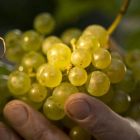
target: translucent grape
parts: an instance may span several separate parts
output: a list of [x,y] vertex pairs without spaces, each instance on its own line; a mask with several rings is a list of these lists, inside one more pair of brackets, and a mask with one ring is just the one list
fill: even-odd
[[28,95],[31,100],[35,102],[42,102],[47,96],[47,89],[43,86],[38,83],[33,83],[30,88],[28,92]]
[[87,80],[87,73],[86,72],[83,68],[75,67],[71,69],[68,76],[69,78],[70,83],[75,86],[80,86],[84,84],[85,84],[85,83]]
[[134,64],[132,69],[136,79],[138,79],[140,82],[140,61],[139,61]]
[[109,35],[106,29],[103,27],[99,25],[92,25],[88,26],[83,32],[83,35],[91,35],[98,39],[100,44],[100,47],[104,48],[107,44],[109,39]]
[[54,87],[58,86],[61,82],[62,78],[62,74],[60,70],[59,69],[54,67],[50,65],[47,65],[43,70],[40,75],[39,79],[39,83],[44,86],[49,87]]
[[46,38],[45,38],[42,43],[42,52],[47,55],[47,53],[49,49],[49,48],[58,43],[62,43],[61,39],[57,38],[59,37],[54,36],[50,36]]
[[39,32],[44,35],[48,34],[52,32],[55,26],[55,21],[51,14],[47,13],[42,13],[40,14],[35,17],[34,24],[34,28]]
[[47,55],[47,57],[50,64],[56,67],[61,69],[65,68],[66,70],[66,67],[70,64],[71,58],[71,52],[70,48],[66,45],[62,43],[59,43],[54,45],[48,50]]
[[72,53],[71,57],[71,61],[73,65],[78,67],[85,68],[90,65],[91,61],[91,53],[90,55],[89,51],[85,50],[87,49],[80,48],[78,49],[77,49]]
[[95,71],[91,73],[88,77],[86,84],[86,88],[89,93],[94,96],[101,96],[108,92],[110,86],[110,82],[108,77],[103,72],[97,71]]
[[69,83],[65,82],[63,83],[62,83],[57,87],[54,89],[53,94],[53,98],[55,103],[59,108],[64,109],[64,104],[67,98],[71,95],[75,93],[78,93],[78,89],[74,86]]
[[25,94],[29,89],[31,84],[31,81],[27,74],[26,74],[23,72],[15,71],[11,73],[8,78],[8,87],[11,92],[15,95],[16,95],[16,96]]
[[125,77],[126,69],[126,68],[123,62],[119,60],[115,59],[112,59],[110,65],[106,68],[102,70],[109,78],[111,83],[117,83],[121,81]]
[[111,56],[109,52],[105,49],[103,48],[99,48],[99,49],[92,53],[92,63],[94,66],[95,67],[99,69],[104,69],[105,68],[110,64],[111,60]]
[[87,50],[91,53],[100,48],[100,46],[99,41],[95,38],[93,37],[95,36],[88,35],[84,35],[80,37],[77,42],[76,45],[77,48],[83,48]]
[[22,36],[21,41],[22,49],[25,51],[35,51],[40,49],[41,45],[41,37],[36,31],[30,30],[25,32],[24,32]]
[[113,51],[112,53],[111,51],[111,58],[114,59],[118,59],[122,61],[123,59],[121,55],[117,52]]
[[52,96],[50,96],[45,102],[43,106],[43,111],[46,116],[47,117],[52,120],[59,120],[63,118],[64,118],[65,114],[64,110],[61,109],[56,106]]

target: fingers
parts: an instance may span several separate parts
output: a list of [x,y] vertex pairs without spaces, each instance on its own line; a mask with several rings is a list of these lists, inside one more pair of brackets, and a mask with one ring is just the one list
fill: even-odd
[[0,122],[0,140],[21,140],[19,136],[8,127],[4,124],[5,123]]
[[27,140],[64,140],[70,140],[64,133],[57,128],[50,124],[50,123],[42,114],[30,107],[24,103],[20,101],[13,101],[9,103],[8,103],[4,109],[4,115],[10,123],[15,130],[19,133]]
[[137,132],[128,121],[127,121],[123,118],[119,116],[108,108],[107,106],[100,101],[87,95],[82,93],[77,93],[79,94],[74,94],[72,95],[66,100],[65,105],[65,111],[69,117],[75,121],[81,126],[84,128],[90,133],[97,139],[102,140],[139,140],[140,138],[140,137]]

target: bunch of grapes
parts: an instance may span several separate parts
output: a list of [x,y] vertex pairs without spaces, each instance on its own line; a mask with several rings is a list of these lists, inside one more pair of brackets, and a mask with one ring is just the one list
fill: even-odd
[[[64,108],[64,104],[67,98],[71,95],[80,92],[87,94],[102,101],[117,113],[123,116],[128,116],[136,119],[140,117],[140,106],[138,102],[140,98],[140,55],[140,51],[131,52],[126,56],[126,60],[124,63],[123,57],[118,53],[114,51],[111,51],[109,41],[109,33],[105,28],[99,25],[90,25],[82,32],[80,29],[74,28],[69,29],[63,32],[60,38],[56,36],[47,36],[54,30],[55,24],[54,18],[48,13],[42,13],[37,16],[33,22],[34,30],[25,31],[24,33],[16,29],[8,32],[5,36],[5,40],[7,47],[7,51],[6,55],[8,59],[16,63],[14,70],[9,76],[4,76],[0,77],[0,80],[4,80],[8,85],[4,84],[5,90],[0,94],[4,93],[4,96],[0,98],[0,104],[2,99],[6,99],[3,104],[6,104],[8,98],[21,100],[41,112],[50,120],[62,128],[63,126],[70,129],[70,137],[74,140],[85,139],[90,140],[91,136],[87,132],[77,125],[65,115]],[[3,106],[0,110],[0,114],[2,112]],[[0,82],[0,84],[0,90],[2,87]],[[128,69],[125,65],[126,62]]]

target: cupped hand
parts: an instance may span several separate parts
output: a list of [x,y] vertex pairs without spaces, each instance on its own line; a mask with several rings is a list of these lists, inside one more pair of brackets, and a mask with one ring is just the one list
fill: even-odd
[[[77,93],[79,94],[74,94],[72,95],[66,100],[65,105],[65,111],[67,115],[79,125],[89,132],[92,135],[98,140],[140,140],[140,128],[139,124],[134,121],[130,119],[126,119],[121,117],[112,111],[104,104],[100,101],[94,98],[82,93]],[[4,110],[4,115],[9,122],[12,126],[13,130],[4,124],[0,122],[0,140],[19,140],[23,139],[30,140],[70,140],[70,139],[66,134],[56,127],[49,122],[42,114],[35,110],[31,107],[20,101],[14,100],[16,101],[12,101],[7,104]]]

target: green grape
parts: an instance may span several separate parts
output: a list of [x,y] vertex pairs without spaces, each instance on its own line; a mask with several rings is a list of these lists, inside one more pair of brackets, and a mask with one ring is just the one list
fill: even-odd
[[86,72],[83,68],[75,67],[71,69],[68,76],[70,83],[75,86],[80,86],[84,84],[85,84],[85,83],[87,80],[87,73]]
[[91,62],[91,53],[90,55],[89,51],[85,50],[87,49],[80,48],[78,49],[77,49],[72,53],[71,57],[71,61],[73,65],[81,68],[85,68],[89,66]]
[[16,29],[12,30],[6,33],[5,37],[4,37],[6,45],[8,48],[12,45],[14,45],[16,43],[20,41],[22,33],[20,30]]
[[66,115],[65,116],[62,120],[63,125],[68,128],[71,129],[77,125],[77,124]]
[[115,89],[119,90],[123,90],[124,92],[129,93],[131,92],[136,88],[137,84],[138,81],[136,80],[134,74],[131,70],[127,70],[124,78],[122,81],[114,85],[115,87]]
[[117,59],[122,61],[123,59],[121,55],[117,52],[114,51],[110,53],[111,55],[112,60],[113,59]]
[[129,107],[131,99],[129,95],[124,92],[120,90],[116,90],[118,91],[115,91],[115,96],[114,97],[109,104],[109,105],[113,111],[115,111],[117,113],[122,113],[126,111]]
[[131,117],[131,118],[136,120],[136,119],[140,118],[140,104],[139,103],[135,103],[133,104],[129,107],[129,108],[125,113],[125,114],[127,117]]
[[25,32],[24,32],[21,39],[21,46],[24,51],[35,51],[40,49],[41,45],[41,37],[36,31],[30,30]]
[[42,43],[42,52],[47,55],[47,53],[49,49],[49,48],[58,43],[62,43],[61,39],[57,38],[59,37],[54,36],[50,36],[46,38],[45,38]]
[[31,84],[31,81],[27,74],[26,74],[23,72],[15,71],[11,73],[8,78],[8,87],[11,92],[15,95],[22,95],[26,93],[29,89]]
[[81,86],[79,86],[77,87],[79,92],[84,93],[89,95],[89,94],[85,86],[85,84]]
[[95,38],[93,37],[95,36],[88,35],[84,35],[80,37],[77,42],[76,45],[77,48],[82,48],[87,50],[91,53],[100,48],[100,46],[99,41]]
[[59,85],[61,83],[62,79],[62,75],[61,71],[57,68],[53,67],[55,66],[47,65],[43,70],[40,75],[39,78],[39,83],[44,86],[49,87],[55,87]]
[[7,49],[6,53],[6,57],[11,61],[15,62],[19,62],[22,57],[24,53],[23,49],[22,51],[21,45],[16,43],[17,44],[12,45]]
[[89,93],[94,96],[101,96],[108,92],[110,86],[110,82],[108,77],[103,72],[97,71],[92,72],[90,75],[89,75],[87,80],[86,83],[86,88]]
[[64,104],[67,98],[71,95],[75,93],[78,93],[78,89],[74,86],[71,84],[67,82],[63,82],[65,83],[61,83],[58,87],[56,87],[53,92],[53,97],[54,101],[56,104],[60,109],[64,109]]
[[108,91],[105,95],[99,97],[95,97],[106,104],[110,102],[113,98],[115,93],[114,94],[114,90],[112,86],[110,84],[110,87]]
[[21,62],[21,64],[26,66],[26,68],[27,66],[29,71],[31,68],[32,72],[34,69],[36,71],[40,65],[44,64],[45,63],[45,59],[42,54],[34,51],[32,51],[27,53],[22,57]]
[[91,140],[91,134],[90,134],[85,130],[81,127],[79,126],[75,126],[77,127],[72,128],[70,131],[69,135],[72,140]]
[[109,39],[109,35],[106,29],[103,27],[99,25],[92,25],[88,26],[83,32],[83,35],[91,35],[98,39],[100,44],[100,47],[104,48],[107,44]]
[[51,14],[47,13],[42,13],[36,16],[33,25],[34,23],[34,28],[39,32],[44,35],[49,34],[54,30],[55,25],[55,21]]
[[140,82],[140,61],[139,61],[137,62],[133,65],[133,66],[132,70],[135,76],[135,78],[139,80]]
[[43,106],[43,111],[46,116],[47,117],[52,120],[59,120],[63,118],[64,118],[65,114],[64,110],[61,109],[56,106],[52,96],[50,96],[45,102]]
[[131,68],[133,68],[134,64],[138,61],[140,61],[140,50],[135,50],[128,52],[125,58],[126,65]]
[[70,64],[71,60],[71,52],[70,48],[66,45],[62,43],[58,43],[54,45],[48,50],[47,54],[48,62],[52,65],[58,68],[63,69],[65,68],[66,70],[66,67]]
[[109,52],[105,49],[103,48],[99,48],[99,49],[92,53],[92,63],[94,66],[95,67],[99,69],[103,69],[107,67],[111,62],[111,56]]
[[119,60],[115,59],[112,59],[110,65],[106,68],[102,70],[109,78],[111,83],[117,83],[121,81],[125,77],[126,69],[126,68],[123,62]]
[[66,30],[61,34],[61,38],[64,43],[68,45],[70,45],[70,42],[74,37],[76,40],[81,36],[82,32],[80,29],[76,28],[71,28]]
[[34,102],[42,102],[47,96],[47,89],[43,86],[38,83],[33,83],[30,88],[28,92],[28,95],[30,99]]

